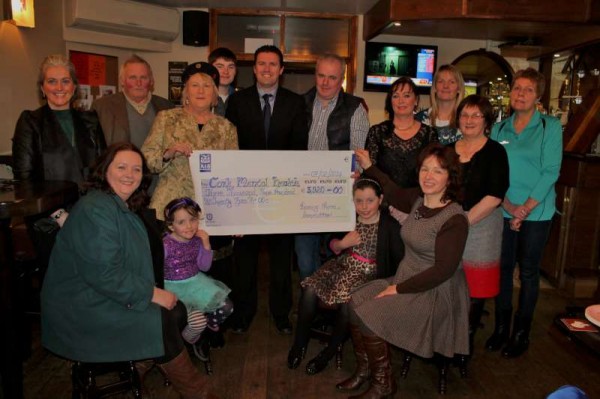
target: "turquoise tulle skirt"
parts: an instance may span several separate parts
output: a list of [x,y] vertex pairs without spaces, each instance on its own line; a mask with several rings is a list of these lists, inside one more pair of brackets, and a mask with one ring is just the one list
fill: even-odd
[[192,277],[184,280],[165,280],[165,289],[174,293],[186,306],[190,310],[198,310],[202,312],[211,312],[217,310],[227,297],[231,290],[223,283],[208,276],[201,272]]

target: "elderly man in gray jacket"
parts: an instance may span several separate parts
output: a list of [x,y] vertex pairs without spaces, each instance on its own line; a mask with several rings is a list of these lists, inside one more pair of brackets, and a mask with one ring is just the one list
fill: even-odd
[[125,141],[130,142],[141,148],[152,126],[156,114],[160,111],[175,107],[172,103],[166,99],[152,94],[154,87],[154,80],[152,70],[147,61],[137,55],[133,55],[123,63],[120,69],[119,80],[122,92],[102,97],[93,102],[92,108],[97,112],[108,146],[114,142]]

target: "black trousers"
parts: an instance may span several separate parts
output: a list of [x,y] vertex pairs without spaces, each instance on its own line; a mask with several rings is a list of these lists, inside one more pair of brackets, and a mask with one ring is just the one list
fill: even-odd
[[269,306],[272,317],[276,320],[287,319],[292,305],[291,266],[293,243],[293,235],[285,234],[277,235],[253,235],[236,238],[234,249],[234,266],[232,299],[234,303],[233,325],[242,325],[249,326],[256,313],[258,300],[257,281],[257,273],[259,253],[262,243],[266,244],[269,258]]

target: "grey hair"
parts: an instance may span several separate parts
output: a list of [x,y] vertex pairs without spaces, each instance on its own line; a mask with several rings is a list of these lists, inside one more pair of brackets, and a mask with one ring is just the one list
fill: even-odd
[[317,58],[316,65],[317,65],[322,61],[335,61],[340,63],[342,71],[342,81],[345,76],[346,70],[346,60],[338,55],[329,53],[321,55]]
[[146,66],[150,80],[151,84],[150,85],[150,92],[154,92],[154,81],[153,72],[151,67],[149,63],[143,58],[135,54],[125,60],[125,61],[121,66],[119,70],[119,84],[122,84],[125,78],[125,69],[128,65],[133,64],[142,64]]

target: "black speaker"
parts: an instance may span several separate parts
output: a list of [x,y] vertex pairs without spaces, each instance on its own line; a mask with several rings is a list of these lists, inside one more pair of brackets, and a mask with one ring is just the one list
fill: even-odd
[[200,47],[209,45],[209,12],[191,10],[183,12],[183,43],[184,45]]

